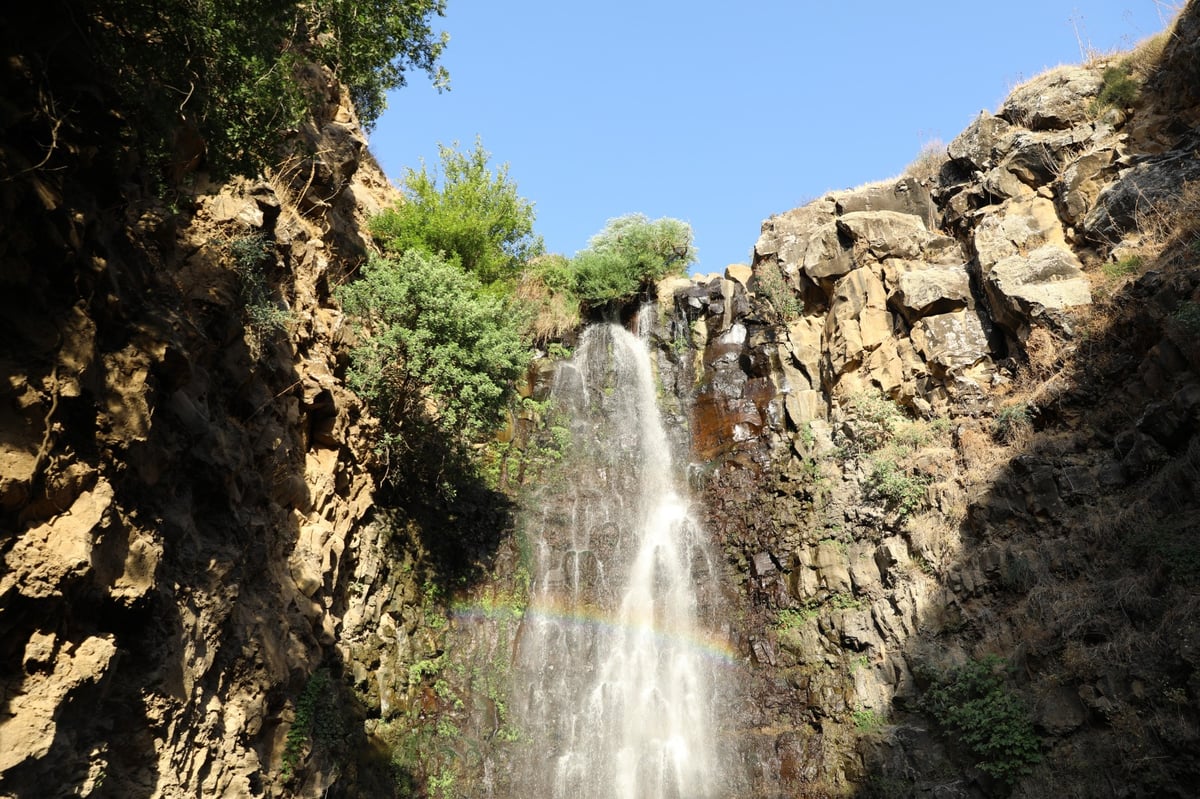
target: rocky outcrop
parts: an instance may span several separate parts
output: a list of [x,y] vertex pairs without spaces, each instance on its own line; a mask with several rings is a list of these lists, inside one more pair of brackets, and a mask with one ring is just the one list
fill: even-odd
[[[307,78],[329,103],[296,134],[284,164],[265,178],[212,185],[198,172],[168,200],[141,194],[132,171],[118,190],[108,168],[127,154],[112,144],[103,158],[86,147],[87,105],[64,128],[49,161],[0,181],[0,249],[6,253],[3,280],[4,381],[0,545],[0,794],[8,796],[120,795],[144,797],[378,795],[392,787],[391,765],[373,761],[363,720],[393,718],[414,700],[408,668],[440,647],[437,637],[415,633],[428,608],[417,581],[436,579],[419,524],[396,510],[391,524],[376,513],[375,424],[343,382],[347,325],[330,292],[365,258],[364,221],[394,196],[371,159],[344,91],[315,72]],[[4,168],[38,163],[23,137],[5,119]],[[18,100],[31,91],[30,74],[15,63],[2,67],[6,97]],[[336,741],[312,738],[314,705],[342,731]]]
[[[1191,654],[1196,504],[1190,481],[1198,450],[1195,408],[1200,371],[1192,336],[1200,285],[1194,246],[1200,223],[1192,177],[1194,108],[1163,105],[1185,94],[1189,44],[1174,38],[1132,109],[1099,108],[1104,64],[1055,70],[1017,89],[996,115],[984,113],[950,145],[939,176],[926,186],[908,178],[829,195],[764,222],[748,284],[713,277],[673,290],[676,328],[663,332],[662,371],[684,364],[697,397],[689,415],[707,524],[729,555],[744,623],[737,627],[748,697],[733,734],[757,772],[755,796],[1043,796],[1116,791],[1129,796],[1187,795],[1199,774],[1187,751],[1200,737],[1198,666]],[[928,700],[932,690],[992,655],[1010,666],[1001,688],[1037,742],[1036,755],[1009,775],[969,743],[981,731],[950,727]],[[1177,24],[1196,25],[1194,4]]]

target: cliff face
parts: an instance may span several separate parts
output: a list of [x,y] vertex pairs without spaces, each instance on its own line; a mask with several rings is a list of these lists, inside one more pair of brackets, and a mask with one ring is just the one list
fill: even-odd
[[[391,715],[407,699],[409,663],[427,655],[429,636],[414,638],[424,564],[419,523],[398,521],[398,533],[368,522],[375,492],[372,424],[340,378],[346,325],[330,294],[366,257],[363,220],[393,198],[391,188],[367,153],[353,113],[340,88],[315,72],[306,78],[325,100],[320,113],[292,138],[288,158],[263,181],[211,185],[197,172],[148,194],[131,150],[106,134],[120,129],[103,102],[106,89],[77,72],[16,53],[1,67],[4,90],[0,224],[3,400],[0,405],[0,794],[7,796],[252,796],[356,790],[376,796],[391,790],[393,767],[366,742],[361,719]],[[319,746],[312,731],[314,706],[349,721],[333,745]]]
[[[1016,90],[997,114],[982,114],[937,160],[913,175],[831,195],[765,222],[751,270],[660,287],[659,374],[680,399],[667,411],[691,432],[697,501],[729,560],[741,703],[729,726],[746,771],[733,779],[757,796],[1190,796],[1199,780],[1200,634],[1196,622],[1200,380],[1200,179],[1199,8],[1190,4],[1162,52],[1141,56],[1137,99],[1104,103],[1115,61],[1053,71]],[[0,795],[19,796],[483,795],[506,782],[514,731],[503,705],[529,579],[502,500],[476,485],[450,498],[414,471],[389,492],[379,487],[373,423],[343,382],[348,328],[330,293],[367,257],[362,220],[392,199],[339,88],[309,74],[327,102],[265,181],[210,185],[187,161],[196,144],[179,137],[180,173],[150,191],[101,87],[75,73],[55,79],[16,49],[0,68],[0,329],[0,561]],[[547,372],[533,375],[519,429],[531,427],[547,384]],[[523,453],[531,482],[555,450]],[[451,590],[462,604],[451,623],[444,610]]]
[[[1195,610],[1199,376],[1196,319],[1200,277],[1194,35],[1200,12],[1192,3],[1164,47],[1139,50],[1129,70],[1118,60],[1052,71],[1015,90],[997,114],[984,113],[919,173],[826,197],[765,221],[750,276],[741,271],[673,289],[679,324],[663,338],[689,342],[697,396],[691,416],[697,459],[709,463],[700,486],[710,528],[724,544],[738,576],[750,698],[738,723],[761,796],[877,795],[1186,796],[1200,780],[1194,753],[1200,730]],[[1111,84],[1130,71],[1143,82],[1136,100],[1109,102]],[[679,345],[663,348],[663,358],[678,359]]]

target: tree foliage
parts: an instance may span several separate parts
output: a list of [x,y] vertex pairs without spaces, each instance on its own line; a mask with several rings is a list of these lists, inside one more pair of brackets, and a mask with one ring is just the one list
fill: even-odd
[[407,169],[401,185],[405,198],[393,208],[384,212],[371,225],[372,234],[391,252],[400,253],[413,250],[442,255],[476,276],[483,284],[512,283],[528,260],[542,252],[542,240],[532,232],[535,217],[533,203],[518,195],[516,184],[509,179],[507,164],[493,172],[489,165],[490,155],[477,140],[473,150],[463,153],[452,146],[440,145],[440,170],[430,171],[423,163],[420,170]]
[[1010,785],[1031,772],[1033,766],[1041,760],[1040,741],[1034,729],[1027,710],[1020,700],[1007,686],[1001,660],[993,655],[977,661],[972,661],[950,672],[938,676],[922,698],[922,708],[931,714],[943,729],[970,752],[976,760],[975,766],[986,773]]
[[594,306],[632,298],[646,285],[672,274],[685,274],[687,268],[696,258],[691,227],[681,220],[669,218],[650,220],[645,214],[636,213],[609,220],[604,229],[590,240],[588,248],[578,253],[573,262],[575,277],[574,290],[583,301]]
[[513,385],[528,363],[529,351],[521,335],[522,320],[507,298],[483,291],[478,280],[453,264],[415,249],[393,258],[374,258],[364,266],[361,279],[341,288],[338,295],[346,311],[356,319],[362,338],[351,354],[350,384],[367,402],[389,431],[387,444],[398,443],[404,426],[429,422],[450,436],[478,437],[496,428]]
[[334,79],[348,86],[364,123],[369,126],[384,109],[386,91],[404,85],[409,69],[425,70],[440,87],[447,79],[437,61],[448,39],[431,28],[430,17],[443,15],[446,0],[162,0],[150,4],[141,0],[85,0],[72,22],[85,29],[101,70],[107,71],[130,106],[125,110],[133,127],[162,158],[175,131],[186,124],[195,127],[206,142],[210,165],[221,171],[252,171],[270,159],[282,133],[296,125],[311,108],[315,97],[298,76],[304,64],[317,64],[329,68]]

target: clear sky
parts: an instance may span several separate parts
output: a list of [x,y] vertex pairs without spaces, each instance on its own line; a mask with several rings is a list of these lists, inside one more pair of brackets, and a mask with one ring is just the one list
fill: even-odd
[[1081,53],[1123,49],[1162,29],[1180,3],[1160,0],[927,0],[919,2],[760,0],[732,3],[707,0],[507,0],[451,0],[440,27],[452,36],[443,58],[453,88],[439,95],[422,72],[389,97],[389,107],[370,136],[370,147],[391,179],[399,180],[405,166],[437,165],[438,142],[470,148],[479,135],[494,164],[506,163],[521,195],[536,203],[537,227],[549,251],[573,255],[612,217],[634,212],[685,219],[693,225],[700,259],[693,272],[721,271],[728,263],[748,261],[762,221],[829,191],[899,174],[931,140],[951,141],[982,109],[995,111],[1012,86],[1056,64],[1081,62]]

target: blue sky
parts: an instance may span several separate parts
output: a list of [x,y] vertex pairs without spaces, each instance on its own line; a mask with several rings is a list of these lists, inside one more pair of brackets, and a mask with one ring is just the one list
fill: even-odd
[[1013,86],[1051,66],[1081,61],[1081,52],[1123,49],[1161,29],[1177,4],[1159,0],[1009,0],[1005,2],[821,2],[754,0],[741,4],[674,0],[567,2],[560,0],[451,0],[440,26],[452,36],[442,61],[451,74],[451,91],[436,93],[423,73],[411,74],[409,85],[391,94],[388,109],[370,135],[370,147],[391,179],[399,180],[405,166],[437,165],[438,142],[470,148],[479,135],[495,166],[506,162],[521,195],[536,203],[537,225],[549,251],[573,255],[612,217],[633,212],[684,219],[693,225],[700,258],[693,272],[719,271],[732,262],[747,262],[762,221],[831,190],[898,175],[930,140],[951,141],[981,109],[994,110]]

